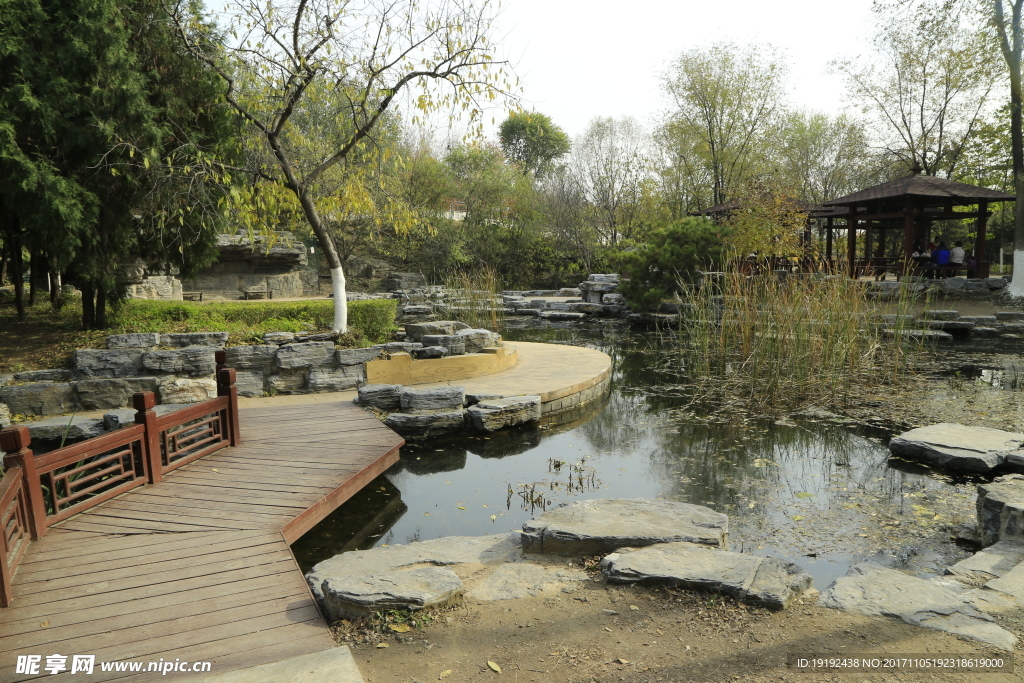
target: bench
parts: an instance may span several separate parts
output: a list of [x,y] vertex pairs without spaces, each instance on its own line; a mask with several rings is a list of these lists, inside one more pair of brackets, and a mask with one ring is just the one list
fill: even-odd
[[251,290],[243,290],[243,300],[256,299],[272,299],[274,293],[269,289],[255,289]]
[[203,301],[203,292],[199,291],[195,291],[193,292],[182,292],[183,300],[188,301]]

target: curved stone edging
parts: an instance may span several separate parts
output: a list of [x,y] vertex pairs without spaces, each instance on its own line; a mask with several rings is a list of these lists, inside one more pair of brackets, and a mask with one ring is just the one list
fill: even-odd
[[371,360],[366,363],[366,381],[371,384],[390,384],[413,385],[435,383],[441,381],[463,380],[502,372],[515,366],[520,361],[515,345],[507,345],[485,348],[480,353],[457,355],[431,359],[415,360],[407,353],[392,353],[389,359]]

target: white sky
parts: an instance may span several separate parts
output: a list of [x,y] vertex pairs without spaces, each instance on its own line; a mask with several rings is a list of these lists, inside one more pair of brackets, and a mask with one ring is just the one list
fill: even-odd
[[[660,92],[659,77],[673,57],[684,50],[720,41],[768,43],[784,51],[790,65],[791,100],[794,105],[837,113],[845,104],[840,76],[827,74],[829,61],[867,52],[874,24],[870,0],[731,0],[727,2],[708,0],[633,0],[629,2],[546,0],[507,0],[498,19],[500,42],[522,83],[523,107],[544,113],[573,137],[581,133],[594,116],[633,116],[646,125],[667,105]],[[496,113],[499,123],[505,115]]]

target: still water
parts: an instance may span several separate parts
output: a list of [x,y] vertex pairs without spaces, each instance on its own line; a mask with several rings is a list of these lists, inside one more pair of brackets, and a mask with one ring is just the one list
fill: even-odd
[[805,567],[821,589],[863,558],[905,567],[925,576],[964,553],[949,541],[948,526],[970,519],[975,495],[972,482],[951,480],[922,469],[888,460],[887,432],[833,424],[814,414],[774,421],[697,417],[687,411],[679,386],[678,357],[671,340],[612,324],[570,327],[532,325],[504,330],[504,339],[584,345],[604,351],[614,358],[612,388],[607,398],[570,423],[510,429],[484,437],[438,440],[403,447],[401,461],[292,546],[303,569],[343,551],[457,535],[481,535],[513,531],[540,512],[580,498],[650,497],[704,505],[730,515],[730,549],[783,558]]

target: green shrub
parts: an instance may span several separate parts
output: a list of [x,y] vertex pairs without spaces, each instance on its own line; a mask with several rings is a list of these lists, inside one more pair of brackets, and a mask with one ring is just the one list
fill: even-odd
[[350,327],[361,332],[364,338],[372,343],[381,343],[389,341],[397,328],[395,321],[397,310],[397,301],[392,299],[370,299],[350,302],[348,312]]
[[662,302],[677,292],[679,282],[692,282],[698,270],[720,270],[724,254],[724,242],[730,230],[702,218],[691,217],[657,226],[650,231],[645,241],[629,251],[621,253],[617,258],[619,271],[629,278],[620,282],[619,290],[633,306],[645,310],[654,310]]

